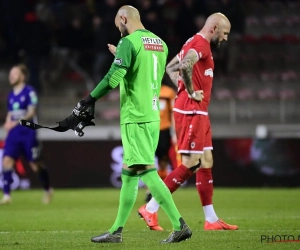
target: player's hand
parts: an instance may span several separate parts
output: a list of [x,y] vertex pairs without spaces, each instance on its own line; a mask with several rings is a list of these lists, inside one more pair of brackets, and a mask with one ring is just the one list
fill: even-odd
[[[70,129],[74,130],[75,134],[80,137],[82,137],[84,134],[83,129],[87,126],[95,126],[95,124],[92,120],[92,117],[89,116],[89,114],[85,116],[89,117],[89,119],[83,120],[80,119],[73,114],[70,115],[70,116],[63,120],[59,122],[58,123],[60,127],[64,129],[63,131],[66,131]],[[86,110],[85,112],[87,112]]]
[[72,112],[72,114],[76,117],[81,120],[90,120],[94,119],[94,110],[96,99],[92,97],[89,95],[88,97],[84,99],[77,103]]
[[204,97],[204,94],[203,90],[199,90],[197,91],[193,91],[195,92],[191,95],[188,94],[189,98],[196,100],[196,101],[201,102]]
[[81,120],[84,119],[86,119],[87,112],[86,112],[89,107],[84,100],[81,100],[81,101],[77,103],[77,104],[74,108],[72,112],[73,115],[77,118]]
[[72,115],[67,118],[67,123],[70,128],[74,130],[76,135],[80,137],[84,135],[83,130],[86,126],[93,126],[96,124],[95,123],[91,121],[95,118],[94,115],[94,111],[96,99],[90,95],[84,99],[77,103],[72,112]]
[[115,56],[116,54],[116,47],[114,45],[110,44],[108,44],[108,48],[111,53]]

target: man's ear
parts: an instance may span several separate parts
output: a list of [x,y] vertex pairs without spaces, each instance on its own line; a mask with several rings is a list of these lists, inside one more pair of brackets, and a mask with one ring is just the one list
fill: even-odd
[[127,18],[125,16],[121,16],[121,20],[124,26],[125,25],[127,24]]
[[217,31],[218,27],[216,24],[215,26],[213,26],[212,30],[211,28],[211,33],[215,33]]

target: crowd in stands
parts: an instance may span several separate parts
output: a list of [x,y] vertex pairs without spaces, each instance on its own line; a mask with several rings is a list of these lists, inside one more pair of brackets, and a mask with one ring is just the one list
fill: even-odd
[[[168,43],[170,59],[175,55],[186,40],[201,29],[207,16],[215,12],[222,12],[229,18],[232,26],[228,42],[222,45],[220,50],[214,52],[215,71],[214,78],[213,97],[218,100],[231,99],[296,99],[300,94],[299,82],[300,78],[298,71],[300,63],[300,20],[299,16],[300,6],[300,1],[292,0],[154,0],[0,0],[0,68],[7,68],[16,63],[25,62],[31,72],[29,81],[41,95],[45,95],[42,88],[60,88],[64,83],[65,78],[71,81],[81,81],[85,91],[81,91],[80,95],[84,95],[93,89],[109,68],[112,61],[112,57],[107,48],[107,43],[116,44],[120,38],[120,34],[114,23],[114,18],[119,7],[125,4],[134,5],[140,12],[142,21],[145,27],[157,34]],[[114,100],[116,94],[112,92],[108,99]],[[107,108],[106,113],[114,113]]]
[[[232,33],[244,33],[244,15],[239,1],[233,0],[205,0],[199,1],[191,0],[80,0],[0,0],[0,64],[14,64],[25,60],[31,73],[29,82],[42,94],[41,79],[47,80],[51,84],[58,84],[57,74],[62,73],[61,64],[51,64],[51,59],[59,55],[64,63],[69,65],[76,72],[82,74],[90,89],[99,81],[110,65],[111,57],[107,49],[107,43],[116,44],[120,38],[120,34],[114,23],[114,18],[119,7],[125,4],[130,4],[139,9],[144,26],[158,35],[168,43],[170,50],[170,57],[174,55],[185,40],[200,30],[206,17],[214,12],[219,11],[228,16],[232,24]],[[41,72],[47,75],[42,78]]]

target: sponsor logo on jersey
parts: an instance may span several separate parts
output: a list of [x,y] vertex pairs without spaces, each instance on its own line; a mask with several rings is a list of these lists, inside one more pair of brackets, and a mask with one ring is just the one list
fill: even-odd
[[120,65],[122,64],[122,59],[120,58],[115,58],[114,61],[115,64]]
[[21,107],[20,106],[19,102],[14,102],[12,106],[13,110],[17,110]]
[[35,91],[30,91],[29,96],[30,96],[31,104],[36,105],[38,103],[38,99]]
[[208,76],[213,77],[213,72],[212,68],[208,68],[210,69],[206,69],[204,73],[205,76]]
[[152,100],[152,109],[154,110],[158,110],[158,105],[159,99],[155,93]]
[[164,50],[163,43],[161,39],[159,38],[143,37],[141,37],[143,45],[144,45],[144,49],[147,50],[163,52]]
[[173,178],[172,181],[179,185],[183,184],[175,178]]

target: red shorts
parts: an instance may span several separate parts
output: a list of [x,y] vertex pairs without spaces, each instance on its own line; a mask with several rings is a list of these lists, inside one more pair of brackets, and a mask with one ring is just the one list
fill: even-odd
[[212,133],[210,123],[209,116],[205,115],[193,114],[185,114],[174,112],[175,127],[176,131],[178,150],[179,153],[188,153],[203,154],[203,150],[213,150],[212,143]]

